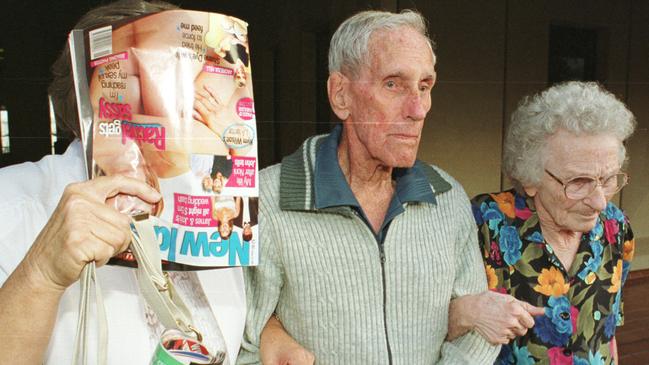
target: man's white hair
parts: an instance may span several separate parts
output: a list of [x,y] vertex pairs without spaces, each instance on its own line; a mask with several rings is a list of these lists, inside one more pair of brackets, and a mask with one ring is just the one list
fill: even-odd
[[409,9],[398,13],[371,10],[358,13],[344,21],[333,34],[330,44],[328,57],[329,73],[340,72],[352,76],[357,76],[362,66],[368,62],[368,50],[370,38],[374,32],[382,30],[389,30],[401,27],[409,27],[420,33],[428,42],[432,50],[434,45],[429,37],[425,18],[418,12]]

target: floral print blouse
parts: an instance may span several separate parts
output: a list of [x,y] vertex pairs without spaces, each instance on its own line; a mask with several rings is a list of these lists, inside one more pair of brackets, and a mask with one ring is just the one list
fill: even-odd
[[628,275],[634,251],[633,235],[627,219],[619,209],[610,202],[601,214],[593,230],[582,235],[579,247],[571,267],[566,269],[543,238],[533,200],[511,190],[499,193],[479,195],[472,200],[474,217],[478,225],[479,239],[490,290],[508,294],[534,305],[545,308],[545,315],[535,316],[535,325],[525,336],[516,338],[502,348],[495,364],[572,364],[576,365],[613,364],[611,345],[616,327],[623,323],[622,287]]

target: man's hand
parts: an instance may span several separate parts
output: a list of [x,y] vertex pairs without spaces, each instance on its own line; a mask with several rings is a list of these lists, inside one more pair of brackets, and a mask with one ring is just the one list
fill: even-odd
[[275,316],[271,316],[263,330],[261,335],[260,348],[261,362],[265,365],[311,365],[315,363],[315,359],[314,355],[299,344],[287,333],[280,322]]
[[516,337],[525,335],[528,329],[534,326],[533,316],[544,315],[544,308],[532,306],[528,303],[518,300],[510,295],[497,293],[492,291],[486,291],[479,294],[460,297],[452,301],[449,307],[449,325],[447,339],[452,340],[462,335],[470,330],[474,330],[493,345],[506,344]]
[[63,291],[78,279],[83,268],[89,262],[95,261],[97,266],[104,265],[110,258],[126,249],[130,242],[130,218],[105,204],[106,200],[121,194],[133,196],[152,204],[160,200],[161,196],[157,191],[142,181],[124,176],[113,176],[109,177],[101,177],[88,181],[67,186],[56,209],[27,254],[23,262],[27,276],[36,287]]

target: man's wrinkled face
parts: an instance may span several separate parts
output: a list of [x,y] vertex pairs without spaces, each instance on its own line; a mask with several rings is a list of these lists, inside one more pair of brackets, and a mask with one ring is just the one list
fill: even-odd
[[436,80],[435,57],[428,42],[421,34],[409,27],[402,27],[391,30],[376,31],[370,38],[368,64],[361,68],[358,77],[351,77],[350,94],[351,100],[350,111],[351,127],[372,158],[387,166],[394,167],[409,167],[414,164],[425,118],[431,106],[431,90]]

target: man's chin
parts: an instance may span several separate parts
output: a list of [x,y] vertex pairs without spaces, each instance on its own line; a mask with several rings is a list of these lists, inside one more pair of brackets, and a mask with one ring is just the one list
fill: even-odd
[[396,159],[391,167],[396,168],[409,168],[413,167],[416,160],[416,156],[414,157],[402,158],[398,158]]
[[393,168],[409,168],[413,166],[415,162],[417,157],[416,150],[412,151],[401,146],[393,146],[389,144],[386,144],[379,153],[376,154],[378,160],[379,160],[386,166]]

